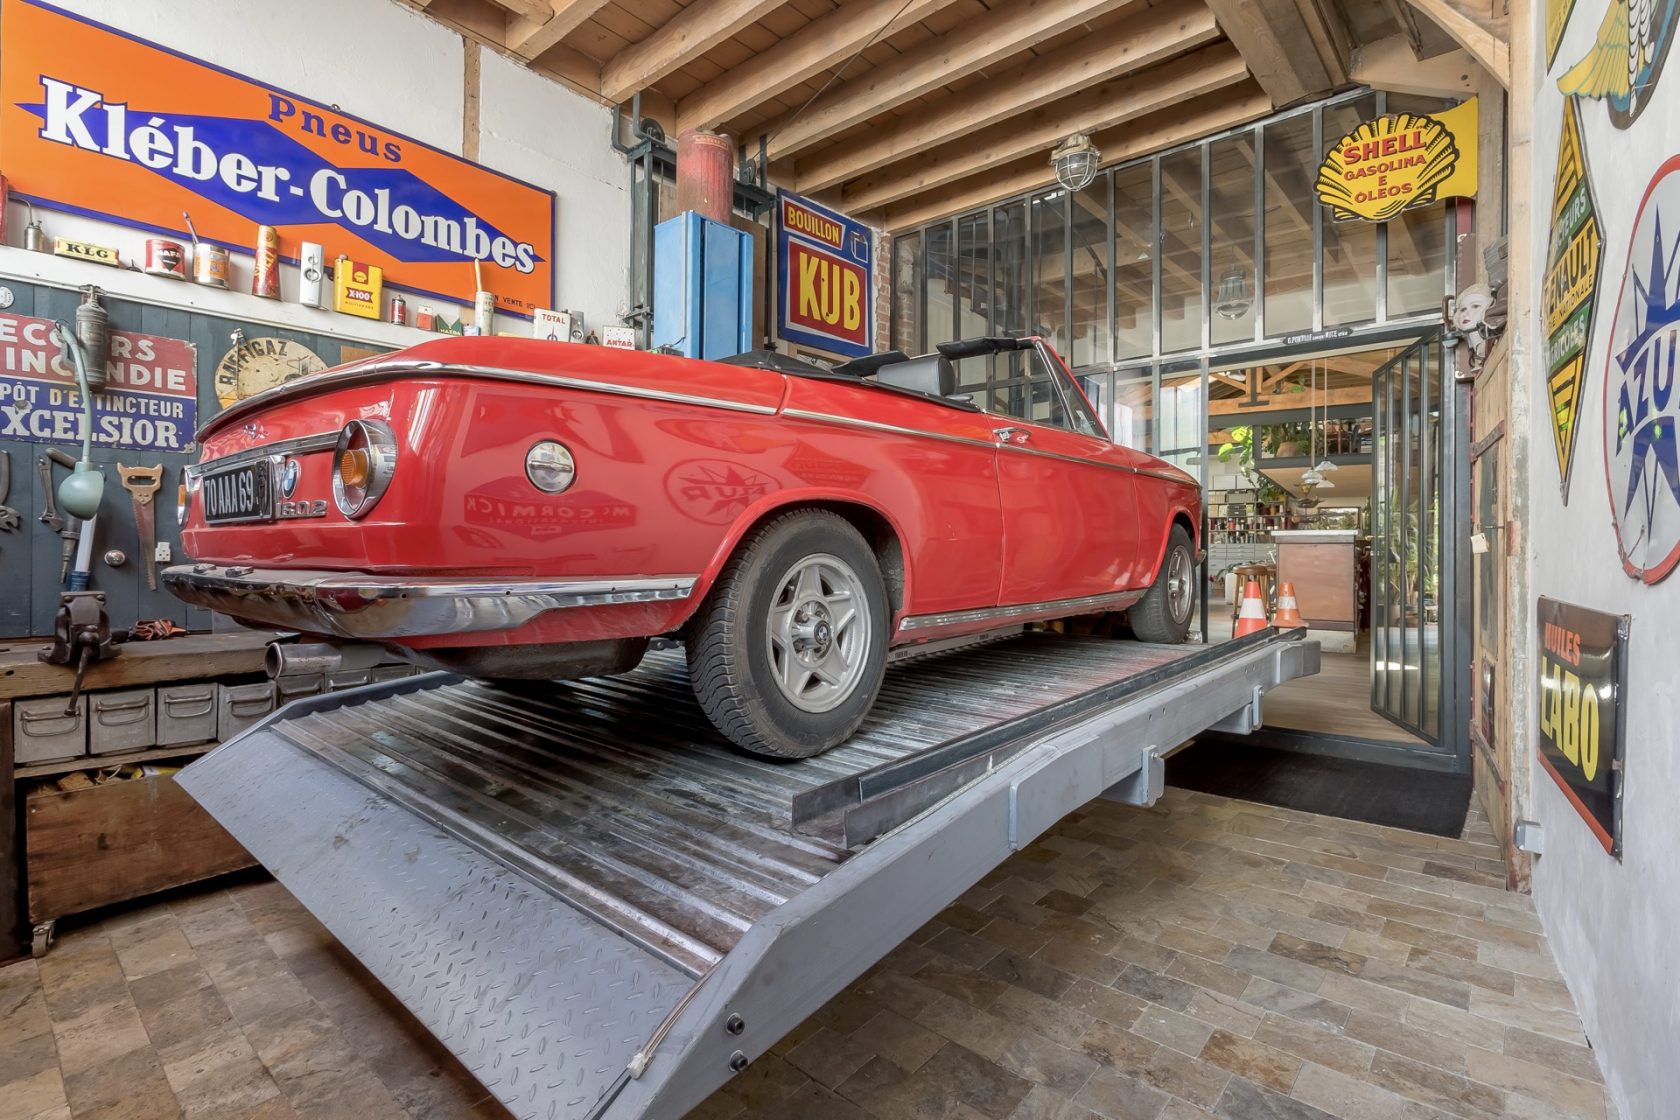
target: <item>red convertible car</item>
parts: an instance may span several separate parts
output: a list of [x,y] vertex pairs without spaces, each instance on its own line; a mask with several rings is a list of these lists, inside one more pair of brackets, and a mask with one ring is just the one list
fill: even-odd
[[[656,637],[682,641],[699,703],[722,733],[749,752],[809,757],[846,739],[867,715],[892,649],[1046,620],[1125,610],[1139,639],[1182,642],[1190,622],[1201,516],[1197,481],[1159,459],[1112,443],[1064,362],[1039,338],[986,338],[947,343],[928,356],[875,355],[830,370],[763,351],[718,363],[532,339],[440,339],[288,383],[231,406],[201,431],[202,461],[188,470],[179,510],[189,563],[163,573],[175,595],[255,626],[293,629],[335,643],[374,643],[420,664],[489,679],[558,679],[630,670]],[[981,389],[960,390],[958,366],[991,370]]]

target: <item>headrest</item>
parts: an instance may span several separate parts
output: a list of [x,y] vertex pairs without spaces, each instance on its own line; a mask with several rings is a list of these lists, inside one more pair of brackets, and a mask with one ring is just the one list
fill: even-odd
[[876,382],[898,388],[910,390],[937,397],[950,397],[957,389],[957,371],[951,360],[940,353],[934,353],[882,366],[876,373]]

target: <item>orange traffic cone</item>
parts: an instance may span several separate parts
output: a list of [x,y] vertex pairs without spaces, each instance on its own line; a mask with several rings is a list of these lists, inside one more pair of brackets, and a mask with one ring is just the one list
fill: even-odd
[[1306,628],[1307,624],[1300,614],[1292,583],[1282,583],[1279,590],[1278,605],[1273,624],[1277,628],[1281,630],[1300,628]]
[[1240,610],[1233,631],[1233,638],[1240,638],[1264,629],[1268,626],[1258,580],[1250,578],[1246,584]]

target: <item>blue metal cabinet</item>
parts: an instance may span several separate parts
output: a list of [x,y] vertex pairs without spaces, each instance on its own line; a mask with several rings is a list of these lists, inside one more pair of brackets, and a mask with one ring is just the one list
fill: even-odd
[[689,211],[658,224],[654,232],[654,313],[651,344],[656,348],[668,347],[685,356],[708,359],[726,358],[752,348],[752,235]]

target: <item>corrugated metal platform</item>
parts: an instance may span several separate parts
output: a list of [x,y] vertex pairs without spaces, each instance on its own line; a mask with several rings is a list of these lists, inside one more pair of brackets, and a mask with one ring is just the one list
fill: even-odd
[[[741,755],[716,735],[692,698],[680,654],[654,654],[632,675],[509,690],[439,674],[298,702],[187,769],[181,783],[294,892],[509,1107],[524,1117],[675,1115],[752,1058],[1003,857],[1086,799],[1131,779],[1124,796],[1147,801],[1160,753],[1215,722],[1244,728],[1256,719],[1258,690],[1316,669],[1317,645],[1267,636],[1212,649],[1035,635],[895,666],[870,719],[851,742],[816,759],[780,763]],[[1043,806],[1018,794],[1062,756],[1080,760]],[[831,812],[837,796],[854,816],[849,834],[883,837],[851,848]],[[906,855],[928,845],[917,871]],[[869,901],[889,882],[898,893]]]

